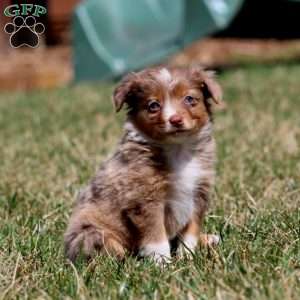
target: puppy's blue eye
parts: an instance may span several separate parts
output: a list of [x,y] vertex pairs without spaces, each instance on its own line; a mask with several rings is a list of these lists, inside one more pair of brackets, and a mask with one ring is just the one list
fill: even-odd
[[148,111],[152,113],[158,112],[160,110],[161,106],[159,102],[155,100],[151,100],[148,104]]
[[189,95],[185,97],[184,102],[189,105],[193,106],[196,105],[197,101],[195,98]]

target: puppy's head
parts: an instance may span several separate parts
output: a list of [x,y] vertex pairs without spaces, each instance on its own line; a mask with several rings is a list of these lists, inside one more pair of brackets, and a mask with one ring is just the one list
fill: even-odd
[[124,104],[127,104],[129,119],[137,128],[147,136],[156,141],[176,143],[181,142],[186,138],[197,134],[201,129],[211,119],[211,106],[213,103],[218,104],[221,102],[222,93],[219,85],[215,80],[212,72],[207,72],[202,69],[198,68],[182,70],[177,69],[169,70],[165,68],[153,68],[136,73],[132,73],[124,77],[124,78],[114,91],[113,100],[117,112],[121,110]]

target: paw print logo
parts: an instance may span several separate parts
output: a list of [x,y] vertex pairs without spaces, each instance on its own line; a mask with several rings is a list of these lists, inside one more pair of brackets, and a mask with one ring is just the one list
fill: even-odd
[[44,24],[37,22],[33,16],[28,16],[24,19],[22,16],[18,16],[13,19],[12,23],[7,23],[4,28],[4,31],[8,34],[10,34],[10,43],[13,48],[18,48],[22,46],[27,46],[33,48],[38,47],[39,43],[39,37],[45,30]]

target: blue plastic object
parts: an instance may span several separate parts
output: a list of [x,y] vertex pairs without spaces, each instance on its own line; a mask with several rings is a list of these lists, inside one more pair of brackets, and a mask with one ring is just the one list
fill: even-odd
[[87,0],[79,5],[75,12],[73,23],[73,34],[74,52],[73,56],[75,69],[75,80],[106,79],[117,77],[129,71],[141,68],[149,64],[157,63],[169,55],[174,53],[193,41],[226,27],[241,6],[243,0],[108,0]]

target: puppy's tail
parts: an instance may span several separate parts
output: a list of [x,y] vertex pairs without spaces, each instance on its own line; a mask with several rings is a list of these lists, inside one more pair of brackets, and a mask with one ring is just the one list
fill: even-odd
[[69,228],[68,228],[64,237],[65,249],[66,256],[73,262],[75,261],[79,254],[81,254],[87,259],[91,258],[97,254],[102,254],[115,256],[120,259],[124,257],[125,251],[123,247],[112,234],[104,230],[100,229],[89,223],[84,223],[80,224],[70,224]]

